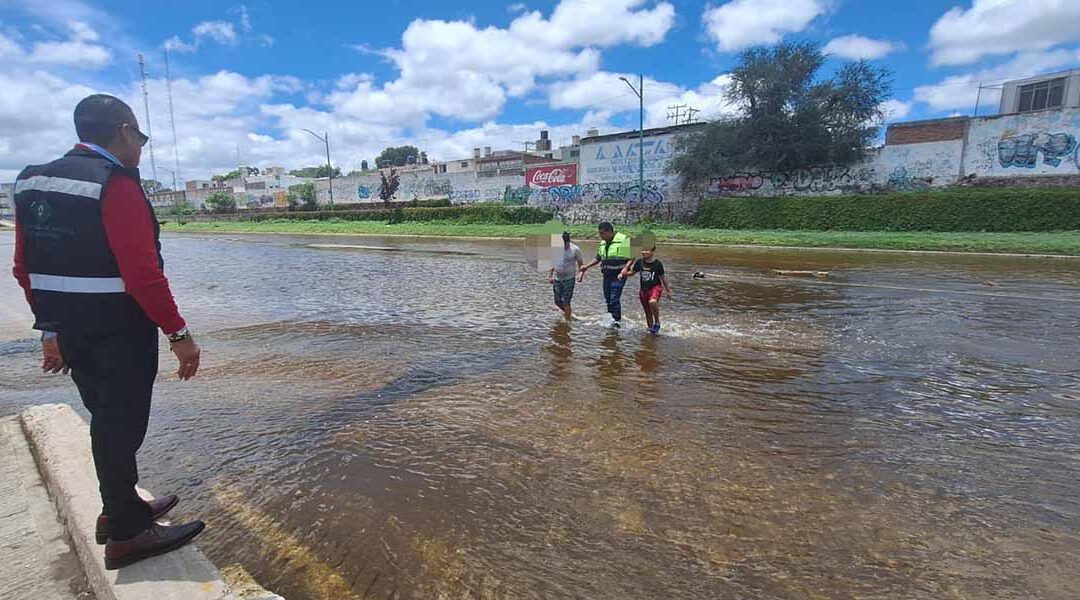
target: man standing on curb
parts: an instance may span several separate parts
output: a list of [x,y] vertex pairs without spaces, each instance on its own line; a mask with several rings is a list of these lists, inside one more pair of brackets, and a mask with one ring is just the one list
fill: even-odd
[[42,331],[43,369],[51,373],[70,372],[90,416],[91,446],[103,504],[96,528],[97,543],[105,544],[105,567],[112,570],[179,548],[203,531],[202,521],[166,527],[154,523],[180,501],[175,495],[148,502],[138,497],[136,454],[147,432],[153,386],[158,370],[158,327],[166,334],[179,363],[178,376],[184,381],[196,375],[201,353],[179,313],[163,271],[157,219],[143,191],[137,169],[147,136],[140,132],[133,110],[121,100],[107,95],[91,95],[75,106],[74,121],[80,143],[63,157],[45,165],[27,167],[18,177],[15,189],[16,231],[14,273],[35,315],[34,328]]
[[598,248],[597,257],[587,265],[581,267],[579,274],[578,281],[582,281],[587,270],[600,263],[603,277],[603,292],[608,311],[612,318],[611,327],[620,328],[622,315],[621,306],[621,296],[625,282],[621,275],[623,269],[632,263],[632,254],[630,238],[624,234],[615,232],[613,225],[609,222],[601,222],[598,226],[598,233],[602,240]]

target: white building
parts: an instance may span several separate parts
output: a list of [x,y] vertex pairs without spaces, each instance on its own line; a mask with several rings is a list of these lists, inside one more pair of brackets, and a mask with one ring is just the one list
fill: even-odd
[[1006,82],[1003,86],[999,110],[999,114],[1023,113],[1056,108],[1071,108],[1080,107],[1080,68],[1059,72]]

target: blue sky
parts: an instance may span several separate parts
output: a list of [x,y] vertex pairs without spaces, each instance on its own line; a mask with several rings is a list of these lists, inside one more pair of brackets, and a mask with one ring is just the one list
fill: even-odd
[[[894,97],[885,107],[889,121],[971,113],[979,84],[1080,66],[1080,2],[989,0],[902,2],[898,0],[732,0],[725,2],[625,0],[572,0],[533,2],[267,2],[189,1],[181,3],[68,0],[0,0],[0,155],[0,179],[10,180],[23,164],[50,159],[72,142],[71,109],[80,97],[96,91],[123,96],[144,120],[135,54],[145,54],[150,78],[150,116],[160,179],[167,182],[178,164],[182,180],[231,169],[236,163],[293,168],[320,162],[321,145],[300,129],[329,131],[335,163],[349,171],[388,145],[414,143],[439,160],[468,155],[472,147],[518,148],[545,127],[557,144],[593,126],[609,132],[637,126],[637,99],[617,77],[641,72],[646,76],[647,125],[664,125],[669,104],[691,104],[709,118],[735,111],[723,98],[725,78],[740,50],[754,45],[806,39],[821,43],[833,56],[826,69],[864,57],[894,72]],[[177,136],[175,145],[170,128],[162,48],[169,47]],[[985,92],[981,112],[993,111],[997,92]]]

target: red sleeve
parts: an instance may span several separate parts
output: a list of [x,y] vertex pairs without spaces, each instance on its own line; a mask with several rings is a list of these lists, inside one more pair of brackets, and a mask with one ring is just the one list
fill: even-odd
[[152,213],[137,182],[128,177],[113,177],[108,184],[102,198],[102,214],[109,245],[116,259],[127,293],[131,295],[151,320],[168,335],[183,329],[186,325],[178,310],[167,280],[159,265],[153,230]]
[[13,273],[20,286],[24,291],[28,303],[33,309],[33,297],[31,289],[29,276],[25,261],[25,234],[20,223],[18,218],[16,218],[15,245],[14,256]]

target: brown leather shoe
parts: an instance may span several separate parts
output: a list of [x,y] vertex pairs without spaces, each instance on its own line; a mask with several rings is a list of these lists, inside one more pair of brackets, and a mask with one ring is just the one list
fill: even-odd
[[[175,495],[168,495],[148,501],[151,511],[151,518],[156,521],[176,506],[179,502],[179,498]],[[98,545],[104,545],[110,536],[110,531],[107,517],[103,513],[97,518],[95,530],[95,539]]]
[[110,538],[105,545],[105,569],[116,570],[148,558],[173,551],[188,543],[205,529],[205,524],[198,520],[184,525],[168,526],[156,524],[129,540],[118,541]]

